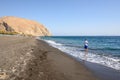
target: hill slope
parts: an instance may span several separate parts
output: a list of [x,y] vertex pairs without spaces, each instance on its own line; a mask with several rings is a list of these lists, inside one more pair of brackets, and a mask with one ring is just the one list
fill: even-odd
[[1,17],[0,20],[0,31],[11,32],[15,32],[21,34],[29,35],[38,36],[49,36],[52,34],[46,29],[48,28],[46,28],[41,24],[37,22],[34,21],[21,18],[11,16],[7,16],[5,17]]

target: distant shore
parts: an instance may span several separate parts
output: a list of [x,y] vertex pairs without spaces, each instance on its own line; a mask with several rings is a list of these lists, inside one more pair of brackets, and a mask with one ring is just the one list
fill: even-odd
[[50,46],[43,41],[37,40],[36,39],[32,37],[14,36],[0,36],[1,43],[0,44],[0,65],[0,71],[6,73],[5,75],[0,75],[0,78],[3,78],[7,80],[23,80],[21,79],[28,80],[99,80],[93,75],[94,74],[90,71],[83,65],[71,58],[66,55],[62,52]]

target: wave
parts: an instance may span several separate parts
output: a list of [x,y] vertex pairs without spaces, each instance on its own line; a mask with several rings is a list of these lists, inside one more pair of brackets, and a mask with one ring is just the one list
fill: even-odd
[[[87,56],[88,56],[87,61],[100,64],[105,66],[113,68],[117,70],[120,70],[120,58],[110,56],[100,55],[92,53],[89,52]],[[84,53],[85,55],[84,51],[78,50],[79,49],[80,49],[80,45],[79,47],[78,45],[79,48],[77,48],[74,46],[70,47],[72,46],[65,46],[64,44],[58,43],[52,40],[46,40],[44,41],[50,44],[50,45],[56,48],[57,48],[62,51],[69,55],[70,55],[76,58],[77,59],[83,59],[84,61]],[[111,48],[106,48],[108,49],[110,49],[111,51]],[[104,49],[99,49],[99,50],[103,50]],[[117,49],[112,49],[112,50],[116,50]],[[95,50],[97,49],[92,49]],[[107,49],[105,48],[103,48],[105,49]],[[119,50],[118,48],[117,50]]]
[[[89,50],[120,50],[120,48],[113,48],[109,47],[99,48],[90,48],[89,46]],[[82,46],[70,45],[64,45],[67,46],[79,48],[85,48]]]
[[88,48],[91,50],[120,50],[120,48],[116,48],[107,47],[103,48]]
[[[114,46],[114,48],[110,47],[97,48],[93,48],[89,47],[89,50],[120,50],[120,47],[115,48]],[[75,45],[65,44],[64,45],[66,46],[79,48],[84,48],[84,46]]]
[[46,41],[46,42],[51,44],[54,45],[62,45],[62,44],[54,42],[56,41],[48,40],[43,40]]

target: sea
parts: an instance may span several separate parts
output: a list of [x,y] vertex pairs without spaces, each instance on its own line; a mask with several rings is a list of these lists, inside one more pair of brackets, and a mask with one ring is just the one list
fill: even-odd
[[88,52],[86,61],[90,62],[95,63],[109,67],[114,69],[120,71],[120,36],[52,36],[48,37],[39,37],[39,39],[41,39],[48,43],[49,45],[58,49],[64,52],[65,52],[65,54],[69,55],[77,59],[78,60],[85,60],[85,56],[84,43],[85,39],[87,39],[89,43],[88,46]]

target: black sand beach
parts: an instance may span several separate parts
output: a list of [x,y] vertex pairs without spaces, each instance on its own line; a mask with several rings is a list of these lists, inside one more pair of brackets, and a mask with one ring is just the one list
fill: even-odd
[[1,43],[0,44],[0,54],[1,60],[0,64],[1,74],[2,72],[6,73],[5,75],[1,75],[0,79],[11,80],[48,80],[97,80],[95,76],[86,68],[73,59],[67,56],[62,52],[57,49],[54,48],[49,46],[49,45],[42,41],[37,40],[34,38],[18,36],[19,37],[11,36],[0,36]]
[[[39,40],[37,40],[33,37],[14,36],[0,36],[0,71],[1,73],[5,73],[7,74],[2,74],[0,75],[0,79],[7,80],[101,80],[96,77],[101,74],[94,73],[96,72],[95,69],[91,69],[93,68],[93,66],[91,66],[92,68],[86,66],[88,65],[86,64],[90,65],[90,64],[82,63],[81,61],[81,63],[77,61],[73,58],[65,54],[59,50],[52,47],[43,41]],[[119,77],[116,79],[119,80]],[[98,69],[97,67],[94,68]],[[110,75],[106,76],[109,77],[109,76]],[[113,79],[108,79],[111,80]],[[99,69],[98,71],[100,71]],[[100,79],[102,80],[102,78]],[[106,80],[108,80],[107,78]]]

